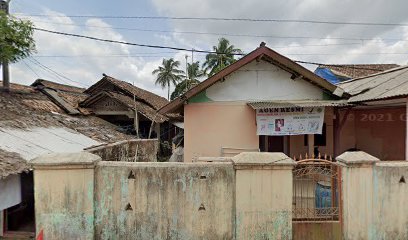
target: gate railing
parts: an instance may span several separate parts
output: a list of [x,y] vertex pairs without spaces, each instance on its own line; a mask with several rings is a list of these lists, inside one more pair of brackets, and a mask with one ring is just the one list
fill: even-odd
[[293,171],[293,221],[328,221],[339,220],[340,210],[341,205],[340,202],[340,183],[341,169],[336,163],[328,160],[316,158],[299,160]]

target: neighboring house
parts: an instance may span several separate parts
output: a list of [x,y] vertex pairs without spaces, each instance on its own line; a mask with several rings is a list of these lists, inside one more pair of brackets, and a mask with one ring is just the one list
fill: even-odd
[[[173,131],[175,127],[168,121],[173,120],[177,120],[177,115],[160,114],[156,111],[165,105],[169,102],[164,98],[153,93],[137,87],[129,83],[104,75],[102,79],[84,91],[89,96],[80,103],[81,107],[86,109],[97,116],[123,128],[129,133],[139,135],[140,138],[156,138],[161,135],[161,139],[168,140],[174,135]],[[139,129],[137,133],[135,129]]]
[[[9,236],[34,235],[33,175],[29,168],[29,160],[43,154],[58,152],[77,152],[92,146],[120,141],[129,139],[129,136],[117,131],[114,125],[94,116],[74,116],[66,114],[65,109],[56,104],[46,94],[36,89],[39,85],[38,81],[35,87],[11,84],[11,93],[0,92],[0,197],[0,236],[5,235]],[[59,94],[67,92],[55,91]]]
[[323,78],[329,81],[334,84],[337,84],[344,81],[352,79],[357,78],[363,77],[378,73],[394,68],[399,67],[399,65],[395,64],[353,64],[343,65],[339,64],[329,65],[325,65],[321,64],[315,69],[314,73]]
[[402,66],[376,74],[343,82],[338,85],[351,95],[347,102],[356,106],[352,108],[342,111],[342,115],[346,115],[345,121],[339,132],[339,137],[345,145],[345,148],[354,148],[362,150],[383,160],[397,160],[408,159],[407,146],[407,108],[408,86],[408,66]]
[[51,101],[57,105],[61,108],[68,114],[73,115],[80,114],[81,110],[78,105],[81,101],[85,100],[88,96],[84,91],[87,89],[83,88],[80,88],[72,86],[62,84],[42,79],[38,79],[30,86],[32,86],[39,90],[49,97]]
[[[320,145],[319,151],[330,155],[334,155],[335,147],[334,140],[335,106],[346,106],[343,90],[289,59],[261,44],[260,47],[196,86],[161,109],[160,113],[179,113],[184,115],[184,161],[191,161],[201,157],[208,157],[231,156],[243,151],[273,151],[283,152],[290,156],[296,156],[307,153],[313,154],[315,145]],[[308,119],[309,111],[317,121],[301,120],[305,115]],[[316,135],[306,133],[321,133]]]
[[[395,68],[371,75],[346,81],[336,85],[322,78],[283,56],[264,46],[260,47],[203,82],[161,109],[161,113],[178,112],[184,115],[185,137],[185,161],[191,161],[201,157],[232,156],[243,151],[279,151],[297,159],[306,154],[320,153],[337,156],[347,150],[362,150],[383,160],[397,160],[406,159],[407,130],[406,120],[408,89],[408,66]],[[304,122],[298,120],[312,117],[306,111],[295,116],[292,112],[317,109],[324,111],[324,120],[316,121],[323,124],[322,128],[315,132],[297,131]],[[316,122],[308,121],[309,126],[315,126]],[[320,119],[316,113],[313,118]]]

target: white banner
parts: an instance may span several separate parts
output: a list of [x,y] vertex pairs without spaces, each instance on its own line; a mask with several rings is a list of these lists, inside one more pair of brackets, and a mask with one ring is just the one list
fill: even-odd
[[266,135],[275,136],[292,135],[315,134],[322,134],[322,129],[324,118],[324,107],[310,107],[306,108],[300,107],[287,107],[283,108],[265,108],[256,110],[257,130],[257,135]]

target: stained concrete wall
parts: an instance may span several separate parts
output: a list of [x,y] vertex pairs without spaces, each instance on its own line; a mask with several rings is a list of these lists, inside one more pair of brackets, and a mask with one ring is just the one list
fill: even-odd
[[405,178],[408,177],[408,162],[404,161],[398,162],[381,162],[376,158],[363,152],[349,152],[341,155],[337,158],[344,166],[342,169],[342,188],[343,208],[342,215],[343,221],[344,239],[349,240],[354,240],[365,239],[373,240],[382,239],[380,240],[408,239],[408,207],[405,200],[408,199],[408,189],[407,182]]
[[292,239],[292,188],[293,184],[292,169],[295,164],[294,161],[282,153],[242,153],[233,158],[236,171],[236,214],[235,218],[237,239]]
[[211,164],[201,163],[188,164],[184,163],[132,163],[100,162],[96,169],[96,186],[95,227],[96,239],[233,239],[233,217],[234,181],[235,175],[233,165],[229,163],[215,163]]
[[226,162],[199,163],[153,163],[100,161],[100,156],[86,153],[41,156],[33,161],[35,190],[36,232],[44,230],[44,239],[188,239],[291,239],[292,173],[294,161],[282,153],[242,153]]
[[86,149],[89,152],[97,155],[101,157],[103,161],[114,161],[137,162],[157,162],[158,143],[158,139],[133,139],[131,140],[127,140]]
[[408,198],[408,162],[388,162],[390,163],[380,162],[375,165],[373,175],[373,211],[375,212],[374,219],[372,228],[369,227],[370,239],[388,239],[392,240],[397,239],[408,239],[408,205],[406,201]]
[[83,153],[67,154],[51,154],[34,159],[31,163],[35,164],[34,179],[35,214],[36,226],[36,232],[44,231],[44,239],[94,239],[94,163],[100,160],[99,156],[84,152]]

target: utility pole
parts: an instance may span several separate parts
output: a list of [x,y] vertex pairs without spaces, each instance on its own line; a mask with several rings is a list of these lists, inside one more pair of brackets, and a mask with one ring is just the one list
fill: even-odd
[[188,74],[189,76],[188,71],[188,56],[186,53],[185,57],[186,61],[186,74],[185,91],[186,93],[189,89],[188,88],[189,77]]
[[[4,91],[9,92],[10,90],[10,86],[9,71],[9,67],[7,59],[2,61],[3,80],[3,87]],[[9,4],[10,0],[0,0],[0,11],[4,11],[6,14],[7,16],[9,13]]]
[[[135,94],[133,94],[134,108],[134,128],[136,132],[136,137],[139,139],[140,138],[139,133],[139,123],[137,107],[136,102],[136,98]],[[133,82],[133,86],[135,86],[134,84],[134,80]]]

